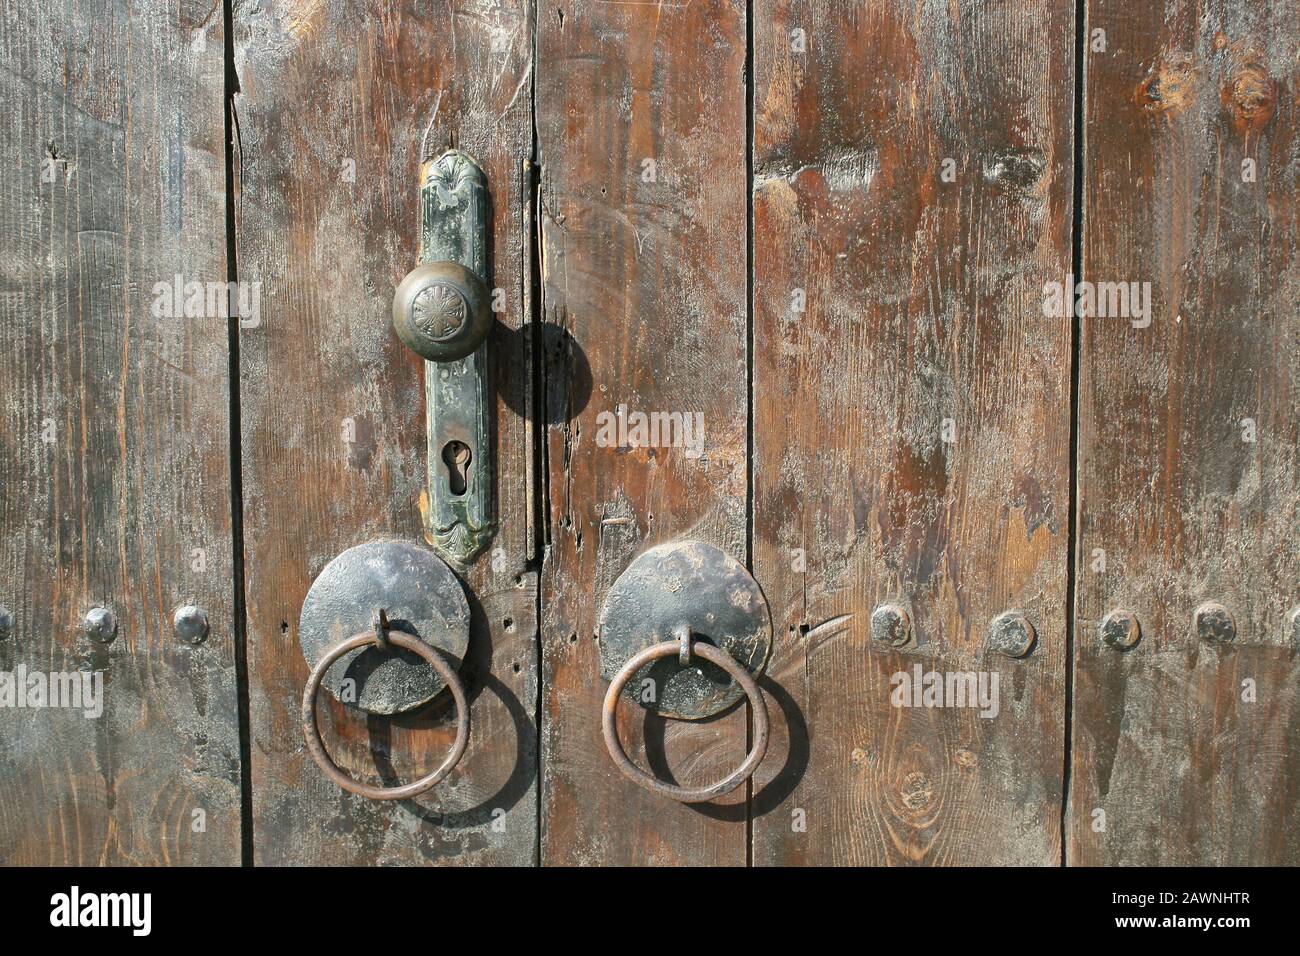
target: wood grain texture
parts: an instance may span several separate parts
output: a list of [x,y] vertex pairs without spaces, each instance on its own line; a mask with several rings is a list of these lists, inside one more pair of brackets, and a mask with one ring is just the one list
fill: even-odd
[[[407,863],[530,864],[536,856],[536,571],[529,571],[533,441],[528,404],[533,382],[527,339],[531,48],[529,4],[463,1],[451,3],[238,3],[235,11],[240,143],[239,264],[242,277],[264,281],[263,326],[241,335],[244,478],[256,859],[261,863]],[[328,561],[350,546],[381,537],[421,538],[420,499],[427,474],[422,360],[402,346],[388,324],[393,287],[417,261],[419,160],[452,144],[469,152],[486,171],[492,207],[490,285],[504,289],[504,306],[491,340],[496,382],[496,509],[501,529],[489,550],[463,577],[474,620],[464,674],[471,697],[471,738],[465,758],[442,784],[414,803],[382,804],[344,793],[323,779],[304,748],[297,713],[308,670],[297,642],[298,616],[307,587]],[[413,716],[368,719],[323,699],[321,723],[326,745],[346,770],[370,782],[410,780],[441,761],[454,735],[446,694]]]
[[[777,643],[766,687],[780,709],[772,751],[759,769],[754,800],[754,864],[1059,864],[1064,733],[1071,336],[1069,320],[1042,316],[1043,282],[1065,278],[1071,255],[1073,4],[1060,0],[1027,3],[871,4],[761,0],[755,5],[754,280],[754,568],[771,604]],[[999,675],[1000,712],[987,720],[976,710],[892,707],[891,676],[916,666],[945,673],[986,671]],[[1037,647],[1021,661],[988,650],[989,622],[1007,609],[1023,611],[1037,630]],[[870,640],[872,609],[889,599],[908,607],[917,639],[899,651]]]
[[[175,316],[154,311],[156,282],[225,282],[222,22],[210,4],[7,3],[0,14],[0,102],[10,125],[0,145],[0,284],[0,602],[15,614],[14,635],[0,641],[0,671],[103,672],[103,716],[88,719],[80,709],[0,709],[0,862],[29,865],[238,864],[240,848],[240,766],[231,611],[234,594],[230,521],[227,319]],[[172,611],[187,602],[204,607],[212,628],[206,642],[192,647],[173,634]],[[102,603],[119,621],[114,642],[96,645],[77,629],[85,611]]]
[[[1148,328],[1115,318],[1083,320],[1079,429],[1079,578],[1068,860],[1080,864],[1295,864],[1300,861],[1300,669],[1297,636],[1286,617],[1300,601],[1300,441],[1300,336],[1296,190],[1300,169],[1296,92],[1300,87],[1300,9],[1291,1],[1127,4],[1118,0],[1088,3],[1088,30],[1105,30],[1106,52],[1089,53],[1086,70],[1084,280],[1151,282],[1153,307]],[[1237,641],[1224,649],[1204,644],[1193,631],[1193,610],[1208,599],[1225,604],[1237,620]],[[1116,607],[1135,611],[1144,633],[1137,647],[1122,654],[1099,641],[1098,625]],[[1255,161],[1255,182],[1242,180],[1245,159]],[[1255,683],[1255,702],[1244,700],[1247,679]]]
[[[731,0],[662,3],[554,3],[538,9],[537,127],[542,175],[540,204],[542,291],[547,346],[544,365],[546,548],[543,572],[542,859],[543,864],[744,864],[746,853],[744,789],[710,806],[691,807],[649,794],[619,775],[602,742],[599,720],[606,682],[601,678],[596,626],[607,589],[637,553],[651,545],[679,538],[701,538],[745,560],[747,473],[746,359],[745,4]],[[747,714],[742,707],[707,722],[646,720],[641,710],[624,704],[619,713],[620,735],[635,763],[692,786],[722,778],[744,758]],[[706,460],[691,461],[680,447],[603,447],[597,441],[597,418],[623,404],[636,411],[702,413]]]

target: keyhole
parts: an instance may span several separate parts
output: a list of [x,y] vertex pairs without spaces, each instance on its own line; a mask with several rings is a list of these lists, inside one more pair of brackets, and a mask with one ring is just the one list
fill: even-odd
[[447,467],[450,490],[451,494],[458,496],[464,495],[467,487],[469,468],[472,456],[471,449],[465,443],[458,441],[449,441],[442,450],[442,458]]

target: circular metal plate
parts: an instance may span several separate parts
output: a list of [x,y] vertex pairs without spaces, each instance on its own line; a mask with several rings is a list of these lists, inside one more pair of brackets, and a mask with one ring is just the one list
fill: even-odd
[[[300,616],[299,639],[304,657],[313,669],[331,647],[359,633],[370,631],[377,607],[385,609],[390,629],[406,632],[450,655],[453,667],[460,667],[469,643],[470,613],[461,582],[441,558],[423,547],[403,541],[383,540],[359,545],[340,554],[325,567],[309,589]],[[323,683],[337,699],[368,713],[395,714],[414,709],[433,699],[446,685],[434,670],[413,653],[396,649],[387,654],[372,647],[348,652],[329,669]]]
[[[673,639],[673,629],[686,623],[698,640],[706,640],[728,653],[756,678],[763,671],[771,646],[771,620],[763,592],[741,563],[719,548],[697,541],[680,541],[654,547],[637,557],[614,583],[606,599],[599,628],[602,676],[610,681],[633,655],[654,644]],[[703,719],[726,710],[744,697],[744,690],[721,669],[697,658],[683,668],[675,657],[661,659],[646,665],[628,682],[625,697],[662,716],[680,719]]]

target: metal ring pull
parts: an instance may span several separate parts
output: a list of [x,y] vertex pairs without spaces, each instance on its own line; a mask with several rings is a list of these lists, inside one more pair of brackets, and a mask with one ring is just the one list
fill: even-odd
[[454,697],[457,715],[457,734],[449,755],[440,767],[418,780],[397,787],[379,787],[361,783],[348,776],[333,760],[325,749],[317,723],[317,693],[326,673],[335,661],[354,649],[380,644],[382,638],[374,631],[364,632],[334,646],[318,662],[307,681],[303,696],[301,715],[308,750],[325,775],[342,789],[375,800],[397,800],[413,798],[431,789],[448,775],[466,750],[469,734],[469,707],[464,688],[456,672],[435,649],[412,635],[390,630],[386,634],[388,644],[416,653],[433,667],[442,678]]
[[[684,638],[680,627],[674,630],[675,639],[653,645],[633,656],[613,678],[603,702],[602,729],[608,751],[615,764],[625,776],[651,792],[687,803],[706,802],[731,792],[751,776],[765,755],[768,744],[768,713],[762,692],[749,672],[725,651],[705,643],[691,643],[688,629]],[[689,658],[693,654],[721,668],[741,685],[752,706],[754,744],[742,764],[729,776],[710,786],[692,789],[663,782],[632,764],[617,735],[616,710],[619,699],[626,684],[645,665],[662,657]]]

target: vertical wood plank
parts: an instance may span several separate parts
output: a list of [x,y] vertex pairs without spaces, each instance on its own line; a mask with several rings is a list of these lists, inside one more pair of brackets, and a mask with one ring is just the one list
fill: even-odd
[[[746,857],[744,789],[715,804],[691,808],[645,792],[619,775],[601,741],[600,718],[606,683],[601,679],[596,627],[607,589],[635,555],[648,546],[680,538],[699,538],[746,559],[747,422],[745,5],[737,0],[685,0],[661,3],[550,3],[538,9],[537,124],[542,177],[540,203],[542,289],[546,340],[544,383],[547,498],[543,579],[542,862],[548,864],[743,864]],[[707,723],[646,720],[642,711],[624,704],[619,713],[620,733],[632,760],[695,785],[723,777],[744,758],[747,715],[742,707]],[[704,460],[688,460],[681,448],[605,447],[598,440],[598,416],[628,410],[702,413],[705,439]]]
[[[0,712],[0,861],[24,865],[238,864],[240,857],[240,764],[232,618],[227,321],[222,314],[175,313],[172,284],[226,280],[223,32],[220,7],[196,4],[7,3],[0,14],[0,100],[10,125],[0,145],[0,263],[0,489],[0,602],[13,616],[0,643],[0,667],[10,688]],[[13,682],[54,673],[102,673],[102,716],[88,717],[81,708],[16,706]],[[173,610],[191,602],[205,609],[211,630],[203,643],[189,645],[172,631]],[[97,644],[78,629],[86,611],[100,604],[118,619],[115,640]]]
[[[754,568],[772,606],[777,643],[766,686],[780,707],[772,751],[759,770],[754,809],[754,864],[1059,864],[1066,658],[1065,611],[1069,492],[1071,330],[1068,319],[1043,317],[1043,283],[1064,278],[1071,261],[1073,5],[1066,0],[1010,4],[842,4],[817,0],[759,0],[754,9]],[[895,707],[893,675],[915,670],[999,678],[997,716],[980,717],[981,708]],[[991,619],[1012,609],[1023,613],[1037,630],[1037,646],[1022,660],[1007,659],[988,648]],[[871,639],[872,610],[890,600],[908,609],[915,638],[899,650]]]
[[[1295,92],[1300,86],[1300,11],[1292,1],[1127,4],[1089,0],[1087,27],[1104,32],[1105,50],[1089,51],[1086,68],[1085,228],[1082,279],[1092,282],[1150,282],[1150,321],[1098,316],[1081,322],[1079,574],[1068,861],[1082,865],[1256,865],[1300,862],[1300,676],[1298,623],[1288,617],[1300,602],[1299,349],[1296,182],[1300,175]],[[1206,600],[1224,604],[1236,620],[1236,640],[1226,647],[1206,643],[1193,628],[1193,611]],[[1123,653],[1104,644],[1097,632],[1106,615],[1119,608],[1135,613],[1143,631],[1139,645]]]
[[[527,342],[532,31],[527,2],[352,3],[237,4],[235,13],[240,143],[239,266],[243,277],[264,282],[263,325],[241,335],[244,482],[256,859],[269,864],[399,863],[530,864],[536,856],[536,572],[530,569],[531,369]],[[381,536],[421,540],[420,502],[426,475],[423,364],[392,333],[388,319],[394,285],[417,263],[419,162],[452,144],[469,152],[485,170],[491,199],[491,282],[505,294],[491,342],[496,383],[496,511],[501,529],[489,550],[463,577],[474,620],[465,668],[471,699],[471,738],[465,757],[444,783],[415,802],[377,803],[342,792],[324,779],[305,751],[298,719],[299,698],[308,673],[297,639],[298,616],[309,584],[329,560],[347,548]],[[413,716],[365,719],[322,695],[321,723],[327,746],[345,769],[364,780],[410,780],[441,761],[453,738],[452,712],[437,701]]]

